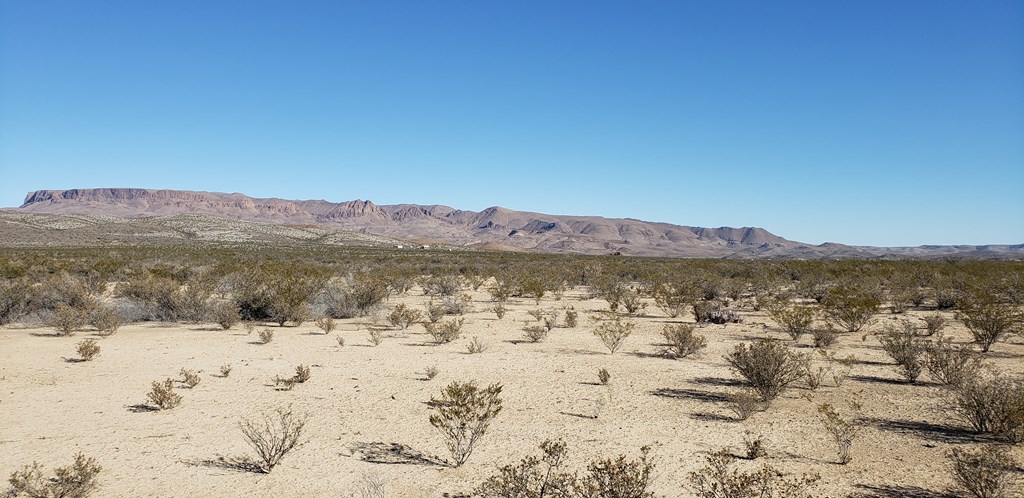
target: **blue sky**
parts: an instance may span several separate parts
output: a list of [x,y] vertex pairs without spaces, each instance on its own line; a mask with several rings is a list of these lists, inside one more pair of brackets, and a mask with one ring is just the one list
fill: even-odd
[[792,240],[873,245],[1024,243],[1024,1],[771,1],[389,2],[181,1],[177,2],[6,0],[0,3],[0,206],[18,206],[28,190],[124,186],[239,192],[264,197],[434,204],[477,210],[493,205],[549,213],[627,217],[700,226],[759,226]]

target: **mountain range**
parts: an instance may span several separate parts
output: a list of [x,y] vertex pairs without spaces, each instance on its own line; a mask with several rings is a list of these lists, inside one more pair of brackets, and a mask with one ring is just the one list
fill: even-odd
[[214,242],[257,241],[267,243],[381,244],[396,245],[410,244],[505,250],[671,257],[798,258],[954,257],[1016,259],[1024,255],[1024,245],[928,246],[894,248],[855,246],[833,243],[814,245],[784,239],[761,228],[703,228],[637,220],[584,216],[551,215],[492,207],[476,212],[439,205],[377,205],[370,201],[289,200],[274,198],[253,198],[243,194],[130,188],[102,188],[98,189],[42,190],[29,193],[20,207],[0,210],[0,245],[15,246],[109,243],[171,243],[178,240],[202,240]]

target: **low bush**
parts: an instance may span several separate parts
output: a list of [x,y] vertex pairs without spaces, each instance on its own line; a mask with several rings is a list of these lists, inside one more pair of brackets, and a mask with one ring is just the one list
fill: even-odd
[[822,303],[822,313],[829,322],[848,332],[856,332],[871,322],[873,316],[877,313],[881,303],[880,299],[872,292],[866,289],[849,286],[837,286],[829,289]]
[[259,331],[258,336],[259,338],[257,342],[264,345],[269,343],[273,340],[274,336],[274,330],[269,328],[264,328]]
[[60,335],[67,336],[73,335],[75,331],[82,329],[86,322],[87,315],[83,310],[61,303],[54,310],[50,320],[50,324]]
[[719,301],[700,301],[693,304],[693,309],[696,322],[701,323],[726,324],[727,323],[741,323],[742,319],[737,311],[724,307]]
[[566,314],[564,324],[566,328],[576,328],[578,321],[578,312],[571,308],[566,310]]
[[76,350],[83,361],[91,361],[100,352],[100,348],[96,340],[91,338],[89,339],[85,339],[79,342],[76,346]]
[[814,347],[819,348],[826,348],[835,344],[838,339],[838,331],[829,324],[824,327],[815,328],[811,330],[812,338],[813,336]]
[[227,378],[232,370],[232,366],[229,364],[225,364],[220,367],[219,371],[222,378]]
[[89,318],[89,324],[96,328],[99,335],[103,337],[107,337],[116,333],[122,324],[122,320],[118,312],[113,308],[105,306],[99,306],[90,313]]
[[198,372],[182,368],[179,373],[182,377],[182,382],[187,388],[192,389],[200,383],[201,379]]
[[384,338],[384,334],[383,330],[376,328],[371,328],[368,332],[368,339],[372,346],[378,346],[383,343]]
[[782,344],[775,341],[764,339],[749,345],[742,343],[737,345],[734,350],[726,359],[735,371],[743,377],[758,394],[763,402],[769,402],[774,399],[789,385],[802,377],[808,360],[806,356],[792,351]]
[[923,316],[922,319],[925,323],[926,327],[926,336],[932,336],[941,332],[947,323],[947,319],[941,315],[937,314]]
[[654,498],[654,493],[648,490],[653,479],[653,473],[655,466],[650,456],[650,447],[645,446],[640,449],[640,457],[632,461],[624,455],[614,458],[606,458],[590,463],[586,474],[573,486],[576,496],[582,498]]
[[538,325],[530,325],[523,328],[526,339],[535,343],[543,341],[549,334],[550,330],[546,326]]
[[493,420],[502,411],[501,384],[494,384],[482,389],[473,382],[462,383],[455,381],[443,389],[439,398],[431,397],[427,405],[437,411],[429,417],[430,424],[441,433],[452,456],[452,465],[458,467],[464,464],[473,451],[478,441],[486,432]]
[[54,470],[54,477],[44,477],[41,466],[37,461],[15,472],[9,477],[10,491],[10,496],[15,497],[23,495],[33,498],[84,498],[94,493],[100,487],[97,477],[103,469],[94,458],[86,457],[82,453],[78,453],[73,464],[68,467],[61,467]]
[[977,498],[1009,498],[1013,496],[1016,480],[1014,475],[1017,465],[1007,448],[994,445],[985,445],[973,451],[959,448],[954,448],[949,454],[953,479],[960,491],[964,491],[970,496]]
[[755,413],[765,409],[766,405],[753,390],[745,389],[728,395],[728,405],[730,409],[736,416],[739,421],[746,420]]
[[987,292],[977,292],[967,296],[957,316],[964,324],[972,334],[976,342],[981,348],[982,352],[988,352],[991,346],[1009,333],[1016,332],[1024,320],[1024,316],[1018,307],[1013,303],[1004,301],[997,295]]
[[[850,452],[853,441],[859,433],[862,427],[854,420],[848,420],[842,417],[831,404],[825,403],[818,406],[819,418],[825,429],[832,438],[836,446],[836,451],[838,462],[843,465],[849,463],[852,459]],[[860,410],[860,405],[855,403],[850,403],[851,408],[855,410]]]
[[423,314],[418,310],[412,309],[401,303],[396,306],[392,310],[388,317],[389,322],[394,326],[398,327],[402,330],[406,330],[409,326],[422,320]]
[[167,379],[163,382],[153,381],[151,386],[151,390],[147,395],[147,399],[160,410],[164,410],[173,408],[179,405],[182,399],[181,396],[173,392],[174,382],[172,379]]
[[598,372],[598,379],[601,385],[606,385],[610,382],[611,376],[610,372],[605,368],[600,368]]
[[945,385],[954,386],[977,376],[981,366],[981,361],[969,345],[954,346],[950,338],[941,338],[937,341],[927,343],[924,347],[924,365],[934,379]]
[[695,353],[706,347],[707,341],[705,337],[694,333],[694,326],[686,324],[678,324],[674,325],[666,325],[663,329],[662,334],[665,339],[667,345],[664,355],[670,358],[683,358]]
[[240,316],[236,305],[233,302],[225,301],[213,306],[211,311],[214,321],[224,330],[228,330],[238,323],[240,320]]
[[285,455],[302,444],[301,437],[308,419],[306,415],[297,415],[290,409],[278,408],[274,414],[264,414],[261,420],[252,420],[244,419],[238,424],[246,441],[256,453],[258,467],[265,473],[269,473],[274,467],[278,465]]
[[445,309],[443,305],[437,304],[431,301],[426,304],[426,317],[430,323],[435,323],[445,316]]
[[606,313],[605,320],[596,319],[597,324],[593,332],[609,350],[610,354],[614,354],[623,344],[625,340],[634,330],[636,325],[631,321],[627,321],[618,316]]
[[472,340],[467,344],[467,350],[469,354],[476,354],[485,352],[488,348],[486,344],[478,337],[474,336]]
[[447,296],[442,300],[441,305],[443,307],[445,315],[458,315],[460,316],[473,311],[471,296],[468,294],[463,294],[460,296]]
[[507,311],[506,307],[500,303],[498,303],[491,309],[495,314],[497,319],[500,320],[504,317]]
[[427,380],[431,380],[435,378],[439,372],[439,368],[436,365],[425,367],[424,374]]
[[1010,443],[1016,443],[1024,440],[1024,379],[997,375],[989,377],[978,376],[961,382],[952,386],[947,406],[952,415],[966,422],[977,432],[987,434]]
[[703,468],[690,474],[689,479],[692,488],[700,498],[767,498],[771,497],[790,498],[809,498],[816,496],[809,491],[821,477],[817,475],[804,475],[798,478],[786,478],[784,474],[767,465],[754,472],[743,472],[731,467],[736,459],[726,448],[707,457],[707,463]]
[[909,321],[901,320],[897,325],[887,324],[884,333],[880,335],[879,339],[883,349],[898,365],[900,374],[910,383],[915,383],[917,379],[925,367],[925,346],[922,340],[918,338],[914,327]]
[[799,341],[800,337],[809,331],[816,315],[815,309],[809,306],[791,305],[786,304],[782,306],[774,306],[768,308],[768,315],[786,331],[794,341]]
[[435,343],[440,344],[448,343],[458,339],[461,335],[461,329],[464,322],[463,318],[453,319],[448,320],[428,323],[424,324],[427,331],[432,337]]
[[337,329],[337,324],[336,320],[330,317],[321,317],[315,321],[315,325],[325,334],[329,334]]

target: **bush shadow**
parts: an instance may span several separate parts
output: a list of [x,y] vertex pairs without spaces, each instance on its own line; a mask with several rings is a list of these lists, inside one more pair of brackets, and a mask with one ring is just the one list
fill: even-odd
[[398,443],[372,442],[356,442],[349,449],[361,460],[366,462],[384,464],[403,464],[416,465],[447,466],[446,462],[440,458],[422,453],[406,445]]

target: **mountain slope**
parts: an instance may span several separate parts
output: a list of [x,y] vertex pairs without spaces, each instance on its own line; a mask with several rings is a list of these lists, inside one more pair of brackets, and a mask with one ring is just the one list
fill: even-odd
[[[462,210],[442,205],[377,205],[369,201],[358,200],[335,203],[323,200],[289,200],[273,198],[251,198],[243,194],[126,188],[42,190],[28,193],[22,206],[9,212],[37,214],[82,215],[93,217],[170,219],[184,215],[201,215],[226,221],[235,220],[277,225],[317,226],[337,230],[383,236],[390,240],[434,241],[453,245],[553,252],[574,252],[592,254],[620,253],[627,255],[681,257],[784,258],[880,257],[891,256],[921,257],[959,255],[982,257],[1020,257],[1024,250],[1021,246],[944,246],[895,249],[845,246],[841,244],[810,245],[787,240],[760,228],[703,228],[627,219],[611,219],[602,217],[553,215],[491,207],[479,212]],[[265,227],[254,231],[266,234]],[[240,229],[247,234],[252,227]]]

